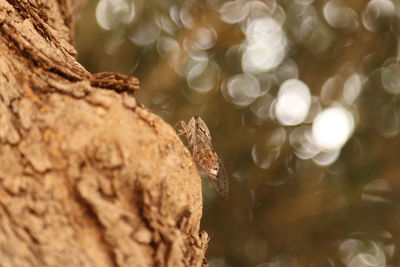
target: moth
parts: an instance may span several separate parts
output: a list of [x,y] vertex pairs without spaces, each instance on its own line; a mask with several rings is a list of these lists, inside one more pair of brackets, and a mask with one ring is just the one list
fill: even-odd
[[209,178],[212,185],[218,194],[227,200],[229,187],[228,180],[225,168],[222,162],[216,153],[212,145],[212,139],[208,128],[205,122],[201,119],[199,115],[194,115],[187,124],[183,121],[179,121],[176,126],[177,130],[179,136],[185,135],[190,150],[194,161],[198,169],[206,173]]

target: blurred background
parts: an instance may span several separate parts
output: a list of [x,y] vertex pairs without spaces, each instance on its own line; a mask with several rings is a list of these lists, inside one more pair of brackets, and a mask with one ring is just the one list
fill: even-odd
[[400,266],[400,98],[400,0],[254,0],[250,1],[196,0],[90,0],[77,26],[77,44],[80,62],[91,72],[114,71],[139,77],[142,89],[134,96],[170,124],[189,119],[198,113],[209,126],[216,149],[226,166],[230,182],[230,192],[228,201],[219,198],[204,178],[203,184],[204,212],[202,227],[212,237],[206,256],[211,267],[243,266],[266,267]]

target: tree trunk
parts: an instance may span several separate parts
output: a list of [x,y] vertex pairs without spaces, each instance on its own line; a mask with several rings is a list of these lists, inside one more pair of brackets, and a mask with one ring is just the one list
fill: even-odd
[[138,81],[134,78],[112,73],[90,74],[76,60],[76,51],[72,45],[74,20],[82,1],[74,0],[0,0],[0,266],[200,266],[205,263],[204,256],[208,240],[207,233],[199,233],[199,225],[202,213],[201,185],[199,176],[188,152],[171,127],[138,103],[131,95],[138,85]]

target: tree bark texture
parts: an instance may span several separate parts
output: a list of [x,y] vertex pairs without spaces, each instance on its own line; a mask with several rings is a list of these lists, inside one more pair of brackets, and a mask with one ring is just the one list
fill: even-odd
[[73,45],[73,27],[76,14],[83,1],[75,0],[0,0],[0,266],[200,266],[205,263],[204,256],[208,240],[207,234],[198,232],[202,211],[201,185],[199,176],[189,153],[177,136],[173,128],[138,103],[131,93],[137,89],[138,81],[134,78],[112,73],[90,74],[76,60],[76,51]]

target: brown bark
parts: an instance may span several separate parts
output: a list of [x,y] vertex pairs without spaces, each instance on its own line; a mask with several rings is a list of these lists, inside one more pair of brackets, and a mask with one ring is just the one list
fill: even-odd
[[76,13],[82,2],[75,0],[0,0],[0,266],[198,266],[202,264],[207,243],[207,234],[198,232],[202,209],[200,178],[188,152],[171,127],[138,103],[130,93],[122,92],[137,90],[137,80],[117,74],[89,74],[76,60],[76,51],[72,45],[72,30]]

